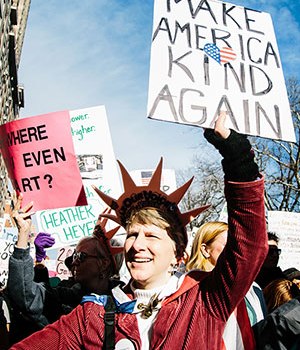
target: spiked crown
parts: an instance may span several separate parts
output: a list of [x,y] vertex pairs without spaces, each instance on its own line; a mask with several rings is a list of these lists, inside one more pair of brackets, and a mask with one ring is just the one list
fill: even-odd
[[145,208],[155,208],[172,220],[174,224],[180,228],[180,230],[185,237],[183,237],[186,246],[187,240],[185,226],[203,211],[207,209],[210,205],[199,207],[185,213],[181,213],[179,209],[178,204],[188,189],[192,182],[193,178],[169,195],[160,190],[163,159],[161,158],[159,163],[151,178],[150,183],[146,186],[137,186],[121,162],[118,161],[123,181],[124,193],[120,196],[118,200],[114,199],[93,186],[94,189],[100,197],[109,207],[115,211],[115,215],[109,214],[104,214],[100,215],[112,220],[126,229],[128,221],[133,213]]
[[122,253],[124,248],[121,246],[112,246],[110,242],[112,238],[116,233],[119,230],[120,226],[118,226],[108,231],[107,232],[105,227],[107,223],[108,219],[102,216],[110,212],[110,209],[105,209],[99,216],[93,231],[93,236],[102,241],[105,245],[107,250],[110,254],[114,268],[115,272],[118,273],[117,265],[114,256],[120,253]]

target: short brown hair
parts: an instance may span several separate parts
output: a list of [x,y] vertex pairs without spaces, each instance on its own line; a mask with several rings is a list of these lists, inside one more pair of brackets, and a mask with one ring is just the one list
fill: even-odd
[[165,213],[153,207],[144,208],[131,214],[126,226],[127,231],[131,226],[135,224],[150,225],[152,224],[162,229],[166,230],[171,239],[175,242],[176,248],[176,258],[183,258],[184,254],[187,243],[187,237],[185,228],[180,227]]

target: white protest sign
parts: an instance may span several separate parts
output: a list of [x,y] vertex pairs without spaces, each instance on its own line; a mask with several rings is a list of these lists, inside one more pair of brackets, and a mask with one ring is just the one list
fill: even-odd
[[70,121],[75,152],[77,159],[86,194],[88,205],[54,210],[46,210],[37,213],[37,223],[39,231],[50,232],[56,241],[54,248],[75,244],[83,237],[91,235],[99,214],[107,207],[102,201],[90,185],[94,185],[112,197],[121,195],[121,185],[118,173],[117,163],[114,154],[106,113],[104,106],[98,106],[79,110],[70,111]]
[[2,238],[4,233],[4,229],[5,221],[6,221],[3,217],[1,218],[0,219],[0,238]]
[[300,213],[289,212],[275,211],[268,211],[268,230],[276,233],[280,239],[279,243],[279,247],[282,251],[279,261],[279,266],[284,270],[291,267],[294,267],[300,270]]
[[197,232],[199,228],[200,227],[193,227],[191,231],[189,228],[189,226],[187,226],[188,244],[187,242],[186,252],[190,255],[191,253],[193,242]]
[[223,222],[228,223],[228,213],[227,202],[225,202],[225,204],[223,206],[219,215],[218,221],[219,221]]
[[172,122],[212,128],[220,110],[225,110],[228,115],[228,126],[242,133],[295,142],[295,136],[281,63],[270,14],[219,1],[187,0],[155,0],[154,11],[147,114],[149,118]]
[[70,246],[66,246],[64,247],[47,249],[47,257],[49,257],[45,260],[45,264],[47,267],[50,275],[58,277],[62,280],[67,279],[71,277],[71,273],[64,263],[66,258],[72,255],[74,250],[74,247]]
[[2,237],[0,233],[0,235],[1,239],[9,241],[12,241],[14,243],[17,241],[18,237],[18,231],[17,227],[2,227]]
[[[173,169],[162,169],[161,186],[161,190],[166,193],[170,194],[176,190],[176,179],[175,170]],[[153,174],[154,170],[144,169],[140,169],[142,170],[134,170],[130,172],[130,175],[138,187],[139,186],[147,186]]]
[[1,287],[6,286],[8,275],[8,270],[9,258],[13,252],[14,248],[14,242],[2,239],[0,239],[0,284],[3,286]]

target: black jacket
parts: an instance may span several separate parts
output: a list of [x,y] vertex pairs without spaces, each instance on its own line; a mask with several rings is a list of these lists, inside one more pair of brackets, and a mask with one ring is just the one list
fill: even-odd
[[300,297],[297,297],[282,305],[276,309],[263,320],[253,326],[257,346],[257,350],[300,350]]

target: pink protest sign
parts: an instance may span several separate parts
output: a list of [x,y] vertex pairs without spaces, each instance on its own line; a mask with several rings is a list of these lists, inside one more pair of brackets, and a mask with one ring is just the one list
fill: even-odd
[[13,186],[18,193],[22,193],[24,197],[23,203],[34,202],[34,210],[52,209],[56,208],[87,205],[84,189],[76,159],[71,132],[69,111],[62,111],[13,121],[0,126],[0,145],[2,154]]

